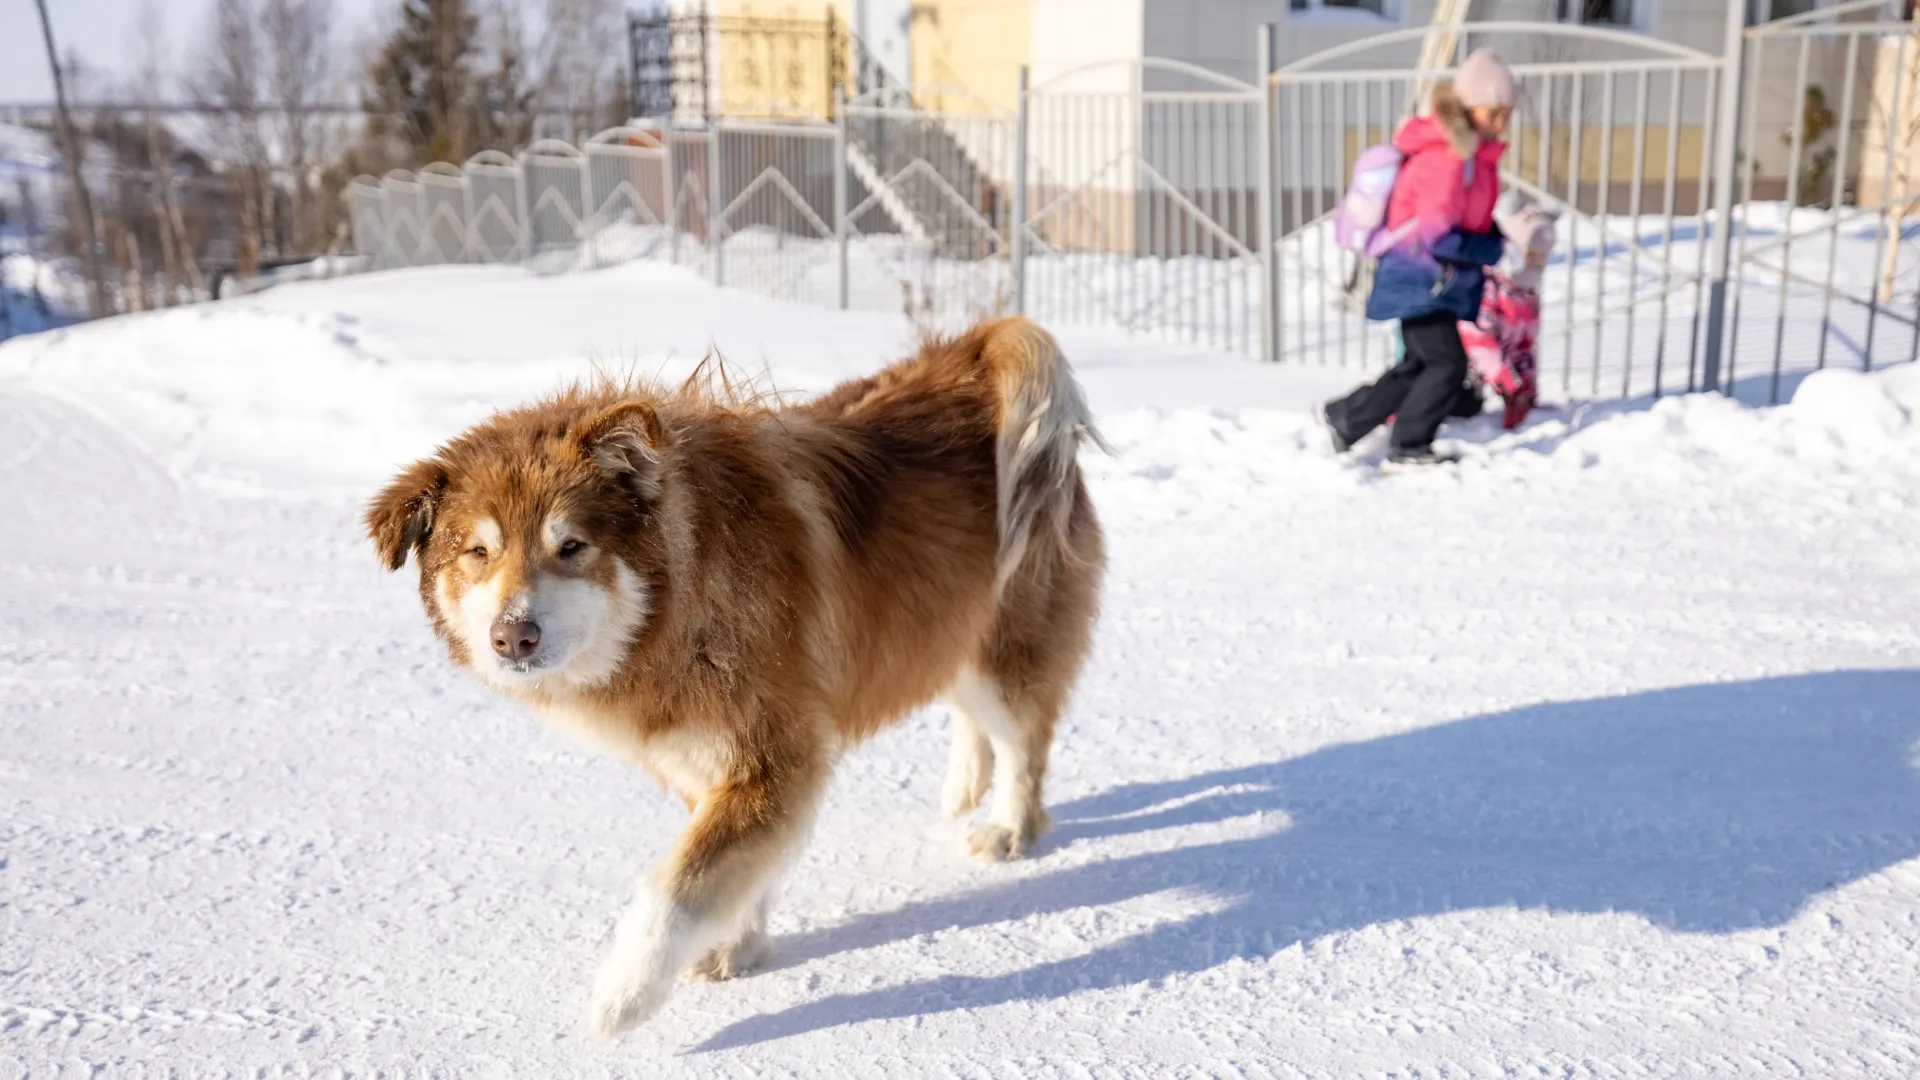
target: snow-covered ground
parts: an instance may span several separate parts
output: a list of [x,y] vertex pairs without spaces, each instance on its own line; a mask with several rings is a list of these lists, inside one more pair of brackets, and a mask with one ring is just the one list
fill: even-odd
[[667,846],[685,813],[638,774],[576,748],[452,669],[425,627],[410,580],[381,573],[354,516],[387,471],[482,415],[594,369],[686,365],[709,345],[801,392],[873,367],[911,346],[902,318],[782,305],[638,263],[565,278],[473,267],[370,275],[21,338],[0,349],[0,1074],[207,1074],[1003,1076],[1915,1076],[1920,1064],[1920,616],[1911,539],[1920,529],[1920,369],[1809,377],[1788,406],[1759,412],[1716,397],[1549,415],[1514,436],[1469,423],[1458,470],[1396,477],[1328,453],[1302,406],[1345,385],[1340,371],[1252,363],[1083,333],[1063,334],[1119,456],[1088,461],[1113,556],[1098,646],[1060,740],[1050,789],[1056,828],[1033,860],[987,869],[962,860],[958,827],[935,815],[945,737],[934,709],[851,755],[774,918],[778,964],[739,983],[688,985],[643,1032],[611,1048],[584,1038],[585,987],[631,879]]

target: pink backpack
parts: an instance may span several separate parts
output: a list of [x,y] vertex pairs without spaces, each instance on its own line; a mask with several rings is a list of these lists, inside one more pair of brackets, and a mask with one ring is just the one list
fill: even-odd
[[1380,144],[1368,148],[1360,154],[1353,169],[1349,185],[1335,213],[1334,228],[1336,245],[1365,259],[1377,259],[1393,246],[1398,237],[1385,228],[1390,197],[1405,159],[1404,154],[1393,144]]

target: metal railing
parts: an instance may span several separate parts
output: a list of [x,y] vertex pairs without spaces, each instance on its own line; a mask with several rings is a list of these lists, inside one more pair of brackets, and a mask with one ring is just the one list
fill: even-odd
[[[569,268],[653,256],[695,269],[715,282],[802,302],[897,311],[936,329],[994,313],[1026,311],[1052,323],[1105,326],[1269,360],[1369,367],[1391,362],[1394,328],[1360,316],[1364,273],[1332,243],[1331,215],[1357,154],[1396,131],[1415,87],[1448,74],[1367,61],[1413,48],[1421,29],[1376,35],[1279,68],[1263,39],[1254,84],[1164,59],[1096,65],[1020,89],[1011,112],[953,88],[880,87],[834,106],[835,120],[723,117],[702,125],[614,128],[576,147],[552,143],[354,183],[347,192],[356,243],[381,266],[524,260]],[[1750,29],[1732,17],[1721,56],[1615,30],[1536,23],[1468,23],[1455,56],[1487,43],[1508,55],[1522,92],[1501,174],[1509,198],[1560,212],[1559,245],[1545,277],[1540,358],[1544,386],[1564,397],[1596,399],[1727,388],[1753,400],[1780,400],[1804,373],[1839,363],[1867,369],[1920,353],[1920,24],[1891,18],[1898,4],[1857,0]]]
[[[1538,359],[1544,385],[1568,396],[1629,396],[1699,386],[1701,361],[1696,318],[1704,288],[1701,218],[1720,58],[1619,31],[1536,23],[1468,24],[1456,47],[1462,51],[1488,44],[1524,57],[1509,41],[1524,35],[1631,54],[1622,59],[1511,63],[1520,97],[1502,161],[1502,184],[1512,201],[1545,206],[1561,215],[1558,249],[1545,277]],[[1353,259],[1332,243],[1332,215],[1354,161],[1365,147],[1391,139],[1414,87],[1443,73],[1345,68],[1366,51],[1416,41],[1423,30],[1390,33],[1281,68],[1272,75],[1272,108],[1288,138],[1278,157],[1276,354],[1367,367],[1392,362],[1393,327],[1364,320]],[[1689,235],[1696,240],[1692,251],[1676,251]],[[1675,229],[1684,212],[1691,227]]]

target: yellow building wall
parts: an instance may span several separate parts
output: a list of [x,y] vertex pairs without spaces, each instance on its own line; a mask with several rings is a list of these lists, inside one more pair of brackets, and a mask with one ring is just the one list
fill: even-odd
[[946,87],[965,92],[942,94],[935,91],[923,94],[920,106],[943,111],[1014,111],[1017,107],[1019,69],[1030,61],[1031,12],[1028,0],[923,0],[915,6],[910,38],[914,83],[920,87]]
[[[791,0],[713,0],[709,50],[714,65],[718,111],[723,115],[828,119],[832,116],[835,85],[830,42],[841,43],[840,72],[850,81],[852,59],[847,36],[851,24],[851,0],[796,3]],[[829,36],[830,24],[838,36]]]
[[[1604,178],[1623,183],[1632,180],[1635,130],[1632,125],[1619,125],[1614,129],[1611,151],[1611,168],[1607,168],[1605,130],[1591,125],[1580,133],[1580,178],[1583,183],[1598,183]],[[1711,169],[1703,171],[1705,129],[1700,125],[1682,125],[1678,130],[1676,164],[1672,171],[1677,182],[1697,181]],[[1503,166],[1538,184],[1541,174],[1541,148],[1537,131],[1530,135],[1523,130],[1518,141],[1509,147]],[[1646,127],[1642,177],[1662,180],[1669,174],[1668,147],[1669,136],[1667,126],[1650,124]],[[1570,167],[1571,131],[1563,129],[1554,132],[1547,151],[1547,175],[1564,184]]]
[[[1634,126],[1621,124],[1614,129],[1610,171],[1605,167],[1605,130],[1591,126],[1582,131],[1580,145],[1580,179],[1583,184],[1599,183],[1605,177],[1616,183],[1627,183],[1633,178]],[[1683,125],[1678,129],[1675,180],[1682,183],[1698,181],[1711,170],[1704,170],[1705,131],[1701,125]],[[1520,131],[1503,160],[1503,168],[1537,184],[1541,182],[1542,149],[1537,132]],[[1641,176],[1647,180],[1664,180],[1669,171],[1667,126],[1649,124],[1646,129]],[[1546,176],[1553,184],[1566,185],[1571,164],[1571,131],[1562,129],[1555,131],[1546,150]],[[1338,174],[1344,179],[1360,152],[1381,138],[1380,129],[1351,130],[1346,137],[1347,161]]]
[[[843,38],[853,24],[852,0],[822,0],[800,3],[790,0],[712,0],[714,40],[709,43],[717,110],[726,115],[830,118],[834,89],[828,57],[827,34],[829,12]],[[1030,0],[919,0],[914,4],[909,36],[913,83],[918,87],[947,88],[958,93],[931,90],[916,101],[921,107],[951,112],[1012,112],[1017,106],[1018,70],[1030,61]],[[849,85],[854,78],[854,58],[849,50],[840,67]]]

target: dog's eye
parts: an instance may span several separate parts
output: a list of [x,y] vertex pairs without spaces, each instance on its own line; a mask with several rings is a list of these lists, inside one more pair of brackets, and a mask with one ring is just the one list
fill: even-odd
[[563,558],[571,558],[583,552],[587,546],[584,542],[577,540],[568,540],[561,544],[558,550],[558,555]]
[[489,553],[487,548],[483,545],[476,545],[468,550],[467,554],[483,559],[487,558]]

